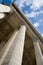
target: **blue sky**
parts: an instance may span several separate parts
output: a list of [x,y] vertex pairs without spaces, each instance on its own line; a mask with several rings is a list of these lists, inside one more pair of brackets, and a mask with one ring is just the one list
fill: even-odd
[[39,32],[43,37],[43,0],[16,0],[15,2],[18,6],[23,12],[26,16],[29,20],[30,18],[30,20],[33,24],[35,28],[39,31]]
[[[29,20],[30,18],[30,20],[33,24],[35,28],[39,31],[42,36],[43,36],[43,0],[3,0],[8,3],[6,4],[10,4],[9,3],[14,1],[16,4],[22,11]],[[0,0],[0,1],[1,1],[2,0]]]

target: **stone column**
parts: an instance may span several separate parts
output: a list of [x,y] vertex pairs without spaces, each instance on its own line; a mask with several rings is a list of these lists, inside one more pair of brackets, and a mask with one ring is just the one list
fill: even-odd
[[36,39],[36,41],[34,41],[34,47],[35,51],[36,61],[37,65],[43,65],[43,59],[42,54],[39,43]]
[[24,45],[25,35],[26,27],[25,26],[21,26],[20,30],[19,30],[17,35],[14,41],[13,40],[13,44],[15,44],[13,53],[12,54],[11,61],[10,59],[9,65],[21,65],[22,61],[23,51]]
[[0,65],[2,65],[3,64],[6,57],[11,47],[16,36],[18,32],[17,30],[16,32],[14,32],[10,39],[8,41],[5,45],[5,46],[2,50],[2,52],[0,54],[1,56],[0,61]]

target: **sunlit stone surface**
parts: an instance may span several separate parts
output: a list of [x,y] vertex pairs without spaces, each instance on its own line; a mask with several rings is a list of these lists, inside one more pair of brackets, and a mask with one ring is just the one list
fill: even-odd
[[10,12],[11,10],[9,6],[4,5],[0,4],[0,12]]
[[[0,65],[2,65],[4,63],[4,60],[6,60],[5,58],[6,58],[7,54],[8,54],[9,50],[12,45],[13,42],[18,32],[18,31],[13,33],[13,35],[11,36],[11,38],[8,40],[7,44],[5,46],[3,49],[6,49],[4,50],[4,53],[3,50],[2,51],[0,54],[2,54],[2,57],[0,58]],[[7,65],[7,62],[6,62]],[[10,51],[11,51],[11,50]],[[3,54],[2,53],[3,53]],[[9,57],[8,58],[9,58]],[[8,60],[8,59],[7,59]]]
[[34,47],[35,51],[36,61],[37,65],[43,65],[43,58],[42,54],[39,43],[40,42],[36,41],[34,43]]
[[23,50],[24,46],[25,35],[26,27],[25,26],[21,26],[21,27],[15,39],[12,44],[15,44],[15,46],[11,59],[9,63],[9,65],[21,65],[22,63]]
[[[25,21],[25,19],[22,19],[22,17],[19,16],[20,15],[20,13],[18,14],[16,11],[16,10],[13,11],[12,13],[7,14],[7,16],[5,16],[5,18],[3,20],[0,20],[0,65],[13,65],[14,64],[15,65],[16,64],[16,65],[19,65],[20,62],[20,65],[37,65],[37,62],[36,62],[36,55],[38,55],[38,57],[37,58],[39,57],[40,58],[41,56],[39,57],[40,53],[35,54],[35,48],[37,48],[37,51],[36,52],[38,51],[38,52],[40,52],[40,51],[38,51],[39,49],[38,49],[39,47],[37,46],[38,44],[37,44],[37,41],[35,42],[36,47],[34,48],[33,42],[34,42],[33,40],[35,37],[33,33],[32,30],[30,30],[30,27],[32,28],[31,26],[30,27],[27,27],[27,25],[29,26],[29,24],[28,23],[29,23],[29,20],[28,23],[27,23],[27,21]],[[26,36],[24,36],[25,34],[24,34],[24,30],[25,30],[24,27],[22,28],[23,30],[21,30],[21,32],[20,31],[19,29],[22,25],[26,25],[27,30],[26,30]],[[23,57],[22,54],[19,54],[19,52],[22,53],[22,44],[24,44],[24,46],[23,47],[25,47],[23,49],[24,50]],[[43,44],[42,43],[41,44],[38,42],[40,44],[40,47],[42,52],[41,52],[43,54]],[[18,35],[16,36],[16,40],[14,39],[16,33],[13,35],[14,32],[16,31]],[[22,42],[24,41],[23,39],[23,37],[25,37],[25,43]],[[41,36],[39,35],[42,42]],[[23,33],[23,35],[21,35],[21,32]],[[43,59],[43,56],[41,60],[43,61],[42,59]],[[43,64],[39,64],[39,65],[43,65]],[[38,60],[38,63],[40,59]],[[13,37],[11,35],[13,35]],[[22,39],[20,39],[22,37]],[[23,59],[21,60],[21,58]],[[23,63],[21,64],[21,62]],[[36,31],[36,30],[33,30]],[[19,31],[19,34],[18,34]],[[16,41],[16,44],[15,41]],[[11,39],[9,40],[9,39]],[[21,42],[19,43],[19,42]],[[20,44],[20,43],[22,43]],[[5,47],[7,47],[5,48]],[[5,50],[3,51],[3,50]],[[17,50],[15,51],[15,50]],[[19,51],[19,50],[21,50]],[[2,57],[2,56],[4,56]],[[17,59],[15,60],[15,59]],[[14,63],[16,63],[14,64]],[[14,8],[15,9],[15,8]],[[17,11],[18,11],[18,10]],[[26,24],[25,24],[26,23]],[[27,25],[26,24],[27,24]],[[19,38],[20,37],[20,38]],[[22,41],[21,40],[22,40]],[[13,42],[14,42],[14,43]],[[37,44],[37,45],[36,44]],[[10,47],[11,47],[11,48]],[[3,48],[4,48],[4,49]],[[10,48],[10,49],[9,48]],[[39,54],[39,55],[38,55]],[[20,60],[20,61],[19,60]]]
[[0,19],[4,18],[5,14],[4,16],[4,13],[0,13]]

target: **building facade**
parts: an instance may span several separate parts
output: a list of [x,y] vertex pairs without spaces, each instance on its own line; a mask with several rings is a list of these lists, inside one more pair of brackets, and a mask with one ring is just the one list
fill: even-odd
[[0,21],[0,65],[43,65],[43,54],[42,56],[43,52],[43,39],[36,29],[34,27],[24,15],[18,8],[15,4],[12,4],[11,9],[12,7],[12,12],[6,14],[6,16],[2,19]]

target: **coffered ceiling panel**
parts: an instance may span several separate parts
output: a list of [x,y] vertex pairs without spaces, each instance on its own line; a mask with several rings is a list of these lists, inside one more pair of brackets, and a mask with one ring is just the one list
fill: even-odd
[[5,20],[1,22],[0,25],[0,29],[2,33],[6,36],[7,36],[11,33],[13,29],[7,21],[8,20]]
[[1,32],[0,30],[0,43],[4,37],[2,33]]

